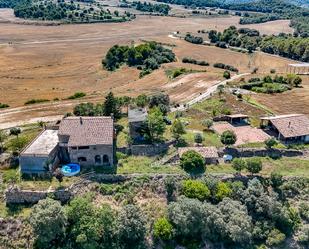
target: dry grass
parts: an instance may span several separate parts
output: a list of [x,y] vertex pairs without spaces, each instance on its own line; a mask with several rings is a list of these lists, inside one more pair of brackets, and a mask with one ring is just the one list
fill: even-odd
[[[173,43],[177,45],[174,50],[180,62],[184,56],[189,56],[212,63],[221,62],[234,65],[239,68],[241,72],[246,72],[255,67],[259,67],[261,71],[269,71],[269,64],[278,71],[284,70],[289,60],[262,54],[248,55],[212,47],[194,45],[181,40],[169,38],[168,34],[177,30],[184,32],[215,28],[222,30],[230,25],[237,25],[239,17],[201,18],[181,18],[139,16],[132,22],[121,23],[49,26],[41,26],[10,24],[0,24],[0,31],[2,35],[0,39],[0,101],[14,107],[22,106],[28,99],[39,98],[52,100],[56,98],[63,99],[78,91],[87,92],[87,99],[72,101],[51,102],[36,108],[32,106],[25,110],[16,110],[12,113],[0,112],[0,123],[20,121],[50,116],[56,117],[69,111],[76,102],[91,100],[92,101],[102,101],[105,93],[111,90],[120,95],[129,95],[134,96],[143,92],[149,93],[163,90],[170,94],[172,99],[177,101],[186,100],[203,91],[214,82],[222,78],[222,71],[211,67],[206,68],[208,72],[203,75],[198,75],[175,88],[166,89],[164,86],[170,82],[165,73],[166,68],[183,66],[189,68],[201,70],[205,68],[194,65],[185,65],[179,62],[168,65],[139,80],[139,70],[125,67],[113,73],[103,70],[101,66],[101,60],[109,48],[116,43],[129,44],[134,41],[139,43],[139,39],[155,40],[169,43]],[[279,26],[289,30],[287,21],[277,21],[270,24],[252,25],[263,33],[276,33]]]

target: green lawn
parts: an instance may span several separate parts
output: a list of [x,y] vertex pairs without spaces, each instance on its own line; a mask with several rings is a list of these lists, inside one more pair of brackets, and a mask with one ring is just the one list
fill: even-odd
[[157,164],[155,158],[151,158],[143,156],[129,156],[129,157],[122,159],[119,160],[119,164],[117,169],[117,173],[120,174],[130,174],[134,173],[147,174],[155,173],[170,174],[179,174],[177,173],[183,174],[184,172],[181,168],[177,166],[163,165]]

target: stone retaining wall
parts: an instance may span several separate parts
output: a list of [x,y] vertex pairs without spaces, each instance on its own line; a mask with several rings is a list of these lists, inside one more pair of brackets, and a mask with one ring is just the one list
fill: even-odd
[[46,198],[49,196],[56,200],[59,200],[60,202],[65,203],[69,201],[71,197],[71,195],[70,191],[65,190],[47,191],[40,191],[26,190],[22,190],[17,187],[9,187],[5,192],[5,200],[7,204],[34,204],[38,202],[38,201]]
[[304,152],[299,150],[287,149],[276,149],[256,148],[220,148],[218,152],[220,157],[221,157],[225,154],[229,154],[235,157],[279,157],[277,158],[284,157],[292,157],[303,156]]

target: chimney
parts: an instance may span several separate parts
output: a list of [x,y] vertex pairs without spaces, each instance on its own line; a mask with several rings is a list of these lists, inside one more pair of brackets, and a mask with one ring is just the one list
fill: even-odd
[[83,122],[82,117],[80,117],[80,123],[82,126]]
[[114,119],[114,113],[111,113],[110,116],[113,121]]
[[289,121],[288,127],[289,129],[291,125],[291,121]]

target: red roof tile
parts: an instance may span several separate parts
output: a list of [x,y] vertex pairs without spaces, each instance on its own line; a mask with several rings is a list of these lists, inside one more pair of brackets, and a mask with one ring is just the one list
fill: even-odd
[[69,136],[68,146],[78,146],[101,145],[113,145],[113,136],[114,132],[113,119],[110,117],[67,117],[62,120],[59,127],[58,135]]

